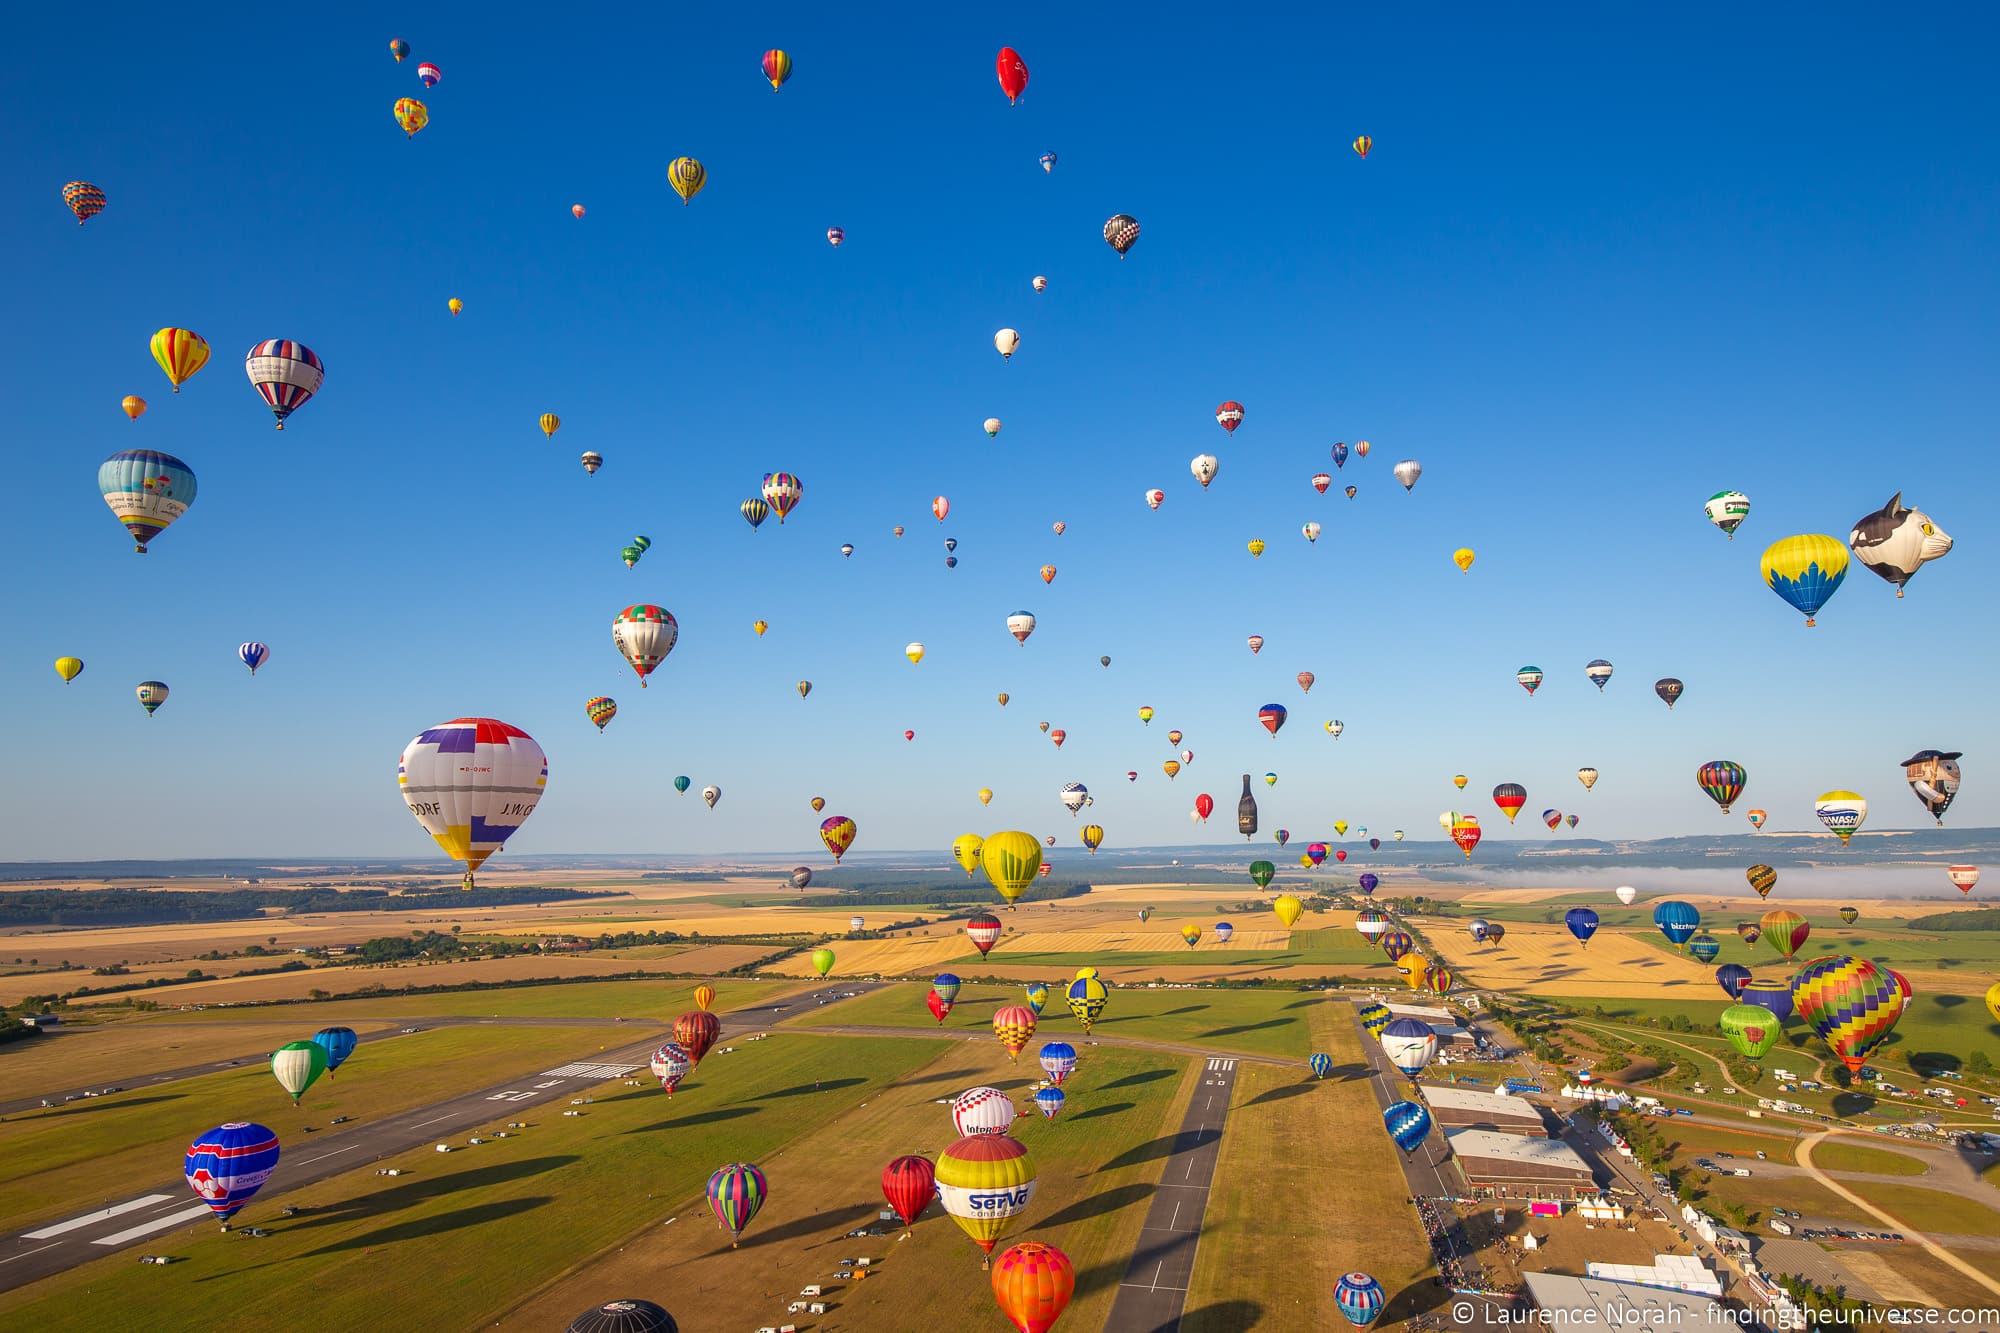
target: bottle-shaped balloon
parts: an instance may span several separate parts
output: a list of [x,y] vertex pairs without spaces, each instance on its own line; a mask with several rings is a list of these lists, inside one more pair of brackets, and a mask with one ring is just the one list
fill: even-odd
[[1246,772],[1242,777],[1242,791],[1239,801],[1237,815],[1238,831],[1248,839],[1258,832],[1258,812],[1251,785],[1251,776]]

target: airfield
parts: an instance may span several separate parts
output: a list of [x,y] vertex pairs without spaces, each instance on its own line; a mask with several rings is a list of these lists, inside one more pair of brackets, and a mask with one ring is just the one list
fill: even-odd
[[[1079,1273],[1063,1329],[1284,1329],[1344,1325],[1330,1295],[1345,1270],[1372,1271],[1390,1301],[1378,1328],[1443,1317],[1452,1299],[1410,1197],[1461,1190],[1442,1144],[1406,1160],[1382,1133],[1381,1106],[1409,1090],[1354,1018],[1369,996],[1426,1003],[1354,928],[1355,894],[1284,929],[1255,888],[1194,873],[1189,881],[1105,885],[1083,896],[1001,912],[1003,938],[982,958],[956,920],[907,904],[849,910],[836,892],[801,895],[756,872],[696,883],[591,875],[625,897],[504,908],[286,916],[216,925],[13,931],[0,940],[1,1000],[105,982],[91,968],[167,983],[75,999],[56,1028],[0,1052],[0,1318],[17,1327],[186,1326],[228,1307],[232,1327],[367,1327],[393,1288],[401,1326],[549,1329],[614,1296],[658,1299],[689,1328],[886,1329],[962,1324],[997,1327],[977,1249],[936,1204],[908,1230],[881,1219],[881,1164],[902,1153],[938,1154],[955,1136],[940,1098],[987,1083],[1030,1107],[1014,1128],[1039,1167],[1032,1206],[1010,1237],[1059,1244]],[[1771,1054],[1829,1086],[1798,1097],[1804,1113],[1749,1115],[1771,1079],[1749,1085],[1713,1026],[1725,999],[1712,976],[1603,891],[1462,888],[1397,877],[1396,922],[1461,978],[1452,1003],[1493,995],[1563,1042],[1570,1063],[1620,1065],[1603,1080],[1687,1109],[1665,1132],[1710,1209],[1743,1208],[1759,1240],[1882,1300],[2000,1305],[2000,1169],[1910,1129],[1990,1129],[2000,1079],[1960,1069],[1965,1108],[1839,1087],[1811,1034]],[[1928,933],[1907,924],[1950,904],[1864,900],[1851,928],[1825,903],[1792,902],[1814,929],[1798,960],[1852,949],[1907,970],[1918,999],[1874,1064],[1905,1090],[1924,1086],[1912,1067],[2000,1052],[1979,995],[2000,967],[2000,932]],[[1529,1217],[1516,1205],[1498,1226],[1470,1207],[1452,1232],[1495,1286],[1593,1259],[1635,1263],[1688,1244],[1678,1218],[1612,1227]],[[179,1169],[190,1136],[231,1118],[269,1124],[285,1146],[278,1172],[225,1235],[193,1208]],[[455,929],[462,940],[546,940],[671,931],[674,942],[459,961],[343,965],[337,952],[376,937]],[[991,1016],[1029,981],[1063,982],[1088,965],[1110,984],[1110,1001],[1089,1037],[1053,994],[1018,1064],[992,1038]],[[670,1099],[643,1068],[704,977],[716,985],[725,1036]],[[333,1022],[354,1027],[362,1045],[295,1108],[268,1073],[268,1051]],[[729,1161],[758,1162],[770,1181],[769,1201],[733,1249],[701,1197],[709,1172]],[[1525,1053],[1429,1071],[1425,1078],[1535,1079],[1551,1112],[1568,1069]],[[1785,961],[1728,930],[1767,906],[1750,897],[1695,900],[1732,960],[1777,973]],[[1829,1226],[1900,1231],[1898,1246],[1788,1240],[1768,1228],[1776,1199]],[[1082,1057],[1054,1120],[1034,1115],[1035,1047],[1070,1040]],[[1605,918],[1585,949],[1550,919],[1584,900]],[[943,1023],[924,1008],[931,976],[949,970],[965,984]],[[1758,1152],[1757,1177],[1697,1172],[1695,1157]],[[1477,945],[1464,926],[1475,915],[1508,924],[1501,946]],[[1633,1169],[1575,1135],[1607,1183]],[[823,1314],[788,1311],[806,1286],[822,1286]],[[823,979],[809,957],[822,944],[836,955]],[[1505,1046],[1526,1034],[1477,1018]],[[252,943],[263,956],[195,959]],[[1305,1065],[1316,1051],[1333,1066],[1321,1081]],[[254,974],[292,956],[301,970]]]

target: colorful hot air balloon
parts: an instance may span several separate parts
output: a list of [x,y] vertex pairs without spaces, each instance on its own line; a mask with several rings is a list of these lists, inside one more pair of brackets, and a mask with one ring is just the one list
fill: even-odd
[[1702,764],[1697,771],[1697,783],[1706,794],[1717,803],[1723,813],[1728,813],[1731,805],[1741,794],[1747,784],[1747,771],[1740,764],[1727,760],[1714,760]]
[[420,732],[403,750],[398,770],[398,788],[408,808],[446,854],[465,865],[463,888],[475,888],[475,873],[532,814],[547,784],[547,758],[539,745],[525,731],[491,718],[457,718]]
[[1821,793],[1815,803],[1815,814],[1823,825],[1846,845],[1865,821],[1868,807],[1866,799],[1858,793],[1841,789]]
[[406,136],[411,138],[427,126],[429,119],[429,112],[425,104],[414,98],[404,97],[396,100],[392,108],[392,113],[399,126],[405,130]]
[[435,87],[441,79],[441,68],[434,63],[426,61],[419,64],[418,69],[418,74],[420,81],[426,89]]
[[1476,817],[1465,813],[1454,820],[1449,831],[1450,839],[1461,849],[1468,861],[1482,836],[1482,829]]
[[1736,929],[1739,936],[1745,943],[1754,945],[1761,937],[1761,928],[1754,923],[1744,922],[1737,924]]
[[709,1011],[712,1007],[715,997],[715,991],[713,986],[705,982],[696,986],[693,993],[694,1002],[698,1010]]
[[672,613],[657,605],[641,603],[628,606],[616,616],[613,626],[614,644],[639,676],[643,689],[647,684],[647,679],[672,651],[678,640],[678,623]]
[[1751,866],[1745,871],[1748,882],[1761,898],[1767,898],[1777,882],[1777,874],[1774,868],[1766,864],[1759,863]]
[[764,474],[762,485],[762,498],[777,515],[782,526],[791,511],[796,507],[802,495],[803,483],[797,476],[783,472],[773,472]]
[[1493,799],[1496,805],[1507,817],[1511,825],[1526,801],[1526,792],[1524,787],[1517,783],[1500,783],[1493,789]]
[[896,1157],[884,1167],[881,1180],[883,1194],[890,1207],[906,1227],[913,1225],[914,1221],[936,1197],[934,1166],[927,1158],[914,1155]]
[[1917,752],[1903,762],[1907,780],[1914,795],[1939,824],[1959,791],[1962,775],[1957,761],[1963,753],[1926,749]]
[[1600,773],[1595,767],[1582,767],[1577,770],[1577,778],[1587,791],[1594,787]]
[[1414,940],[1408,932],[1400,930],[1392,930],[1382,935],[1378,943],[1385,956],[1393,964],[1399,964],[1404,957],[1409,955],[1415,948]]
[[1140,235],[1141,228],[1139,222],[1129,214],[1120,213],[1114,215],[1105,222],[1103,229],[1104,240],[1119,254],[1121,260],[1126,257]]
[[1412,1101],[1398,1101],[1390,1105],[1384,1112],[1385,1127],[1394,1143],[1409,1157],[1423,1144],[1430,1132],[1433,1122],[1430,1111],[1421,1103]]
[[[1038,1062],[1051,1083],[1060,1086],[1075,1069],[1077,1062],[1077,1057],[1074,1047],[1066,1042],[1053,1041],[1044,1043],[1039,1053]],[[1040,987],[1045,997],[1047,987]]]
[[836,815],[823,820],[819,827],[819,834],[823,844],[838,862],[854,841],[859,828],[854,820],[846,816]]
[[1372,148],[1372,138],[1364,134],[1357,137],[1351,145],[1354,152],[1365,161]]
[[1024,644],[1033,633],[1037,623],[1035,616],[1028,611],[1017,611],[1008,615],[1006,619],[1007,630],[1019,643]]
[[209,343],[191,330],[169,326],[158,330],[152,337],[150,343],[151,354],[169,379],[174,393],[178,393],[182,384],[207,364],[211,353]]
[[994,1035],[1013,1061],[1018,1062],[1018,1056],[1032,1037],[1037,1024],[1036,1013],[1022,1005],[1007,1005],[996,1010],[992,1019]]
[[1280,703],[1267,703],[1258,710],[1258,720],[1274,738],[1287,720],[1288,710]]
[[264,1125],[248,1122],[229,1122],[204,1132],[185,1150],[184,1173],[187,1185],[207,1206],[226,1231],[231,1218],[256,1194],[274,1172],[281,1154],[277,1135]]
[[[1045,983],[1036,982],[1028,984],[1024,989],[1027,1004],[1039,1017],[1048,998],[1049,988]],[[1062,1046],[1064,1043],[1048,1043],[1044,1048],[1045,1057],[1050,1046]]]
[[588,718],[601,733],[618,712],[615,700],[605,696],[596,696],[587,700],[585,705]]
[[1552,830],[1556,829],[1561,825],[1563,818],[1562,812],[1553,808],[1543,810],[1541,817],[1546,826]]
[[1332,484],[1333,479],[1330,474],[1318,473],[1313,476],[1310,483],[1317,492],[1323,495]]
[[1726,963],[1715,970],[1715,980],[1732,1000],[1737,1000],[1751,979],[1752,975],[1750,968],[1738,963]]
[[1165,497],[1165,492],[1156,488],[1148,490],[1145,494],[1146,501],[1150,509],[1158,510]]
[[1602,691],[1614,672],[1613,664],[1603,659],[1595,659],[1587,664],[1585,669],[1587,678]]
[[1180,934],[1184,941],[1191,949],[1196,947],[1203,932],[1201,927],[1196,924],[1190,923],[1182,927]]
[[659,1046],[649,1059],[649,1070],[660,1083],[663,1090],[671,1099],[680,1084],[692,1069],[693,1064],[686,1050],[676,1042],[668,1041]]
[[1019,899],[1039,872],[1042,861],[1042,847],[1031,834],[1012,829],[986,836],[979,850],[980,864],[995,889],[1011,905]]
[[965,1135],[940,1153],[935,1173],[937,1191],[944,1209],[987,1256],[1026,1210],[1034,1192],[1036,1169],[1032,1156],[1020,1142],[1004,1134]]
[[312,1041],[293,1041],[282,1046],[271,1056],[271,1068],[274,1076],[297,1105],[304,1093],[326,1071],[328,1054],[326,1048]]
[[1806,616],[1806,626],[1814,626],[1816,614],[1837,589],[1844,578],[1849,562],[1849,550],[1839,539],[1823,534],[1802,534],[1781,539],[1766,549],[1761,560],[1762,579],[1770,589]]
[[1754,829],[1760,830],[1763,826],[1767,819],[1767,812],[1762,809],[1754,808],[1747,812],[1747,818],[1752,824]]
[[952,1007],[952,1002],[942,996],[933,988],[926,996],[926,1007],[940,1025],[947,1019]]
[[791,76],[792,60],[788,53],[779,49],[766,50],[762,57],[761,66],[765,78],[770,84],[775,94]]
[[1215,412],[1216,421],[1226,432],[1232,434],[1241,424],[1244,417],[1244,408],[1239,402],[1228,400],[1219,405]]
[[969,1089],[950,1100],[949,1112],[956,1133],[962,1137],[1005,1134],[1017,1117],[1017,1110],[1008,1095],[1000,1089],[982,1086]]
[[1851,1072],[1859,1071],[1869,1055],[1893,1030],[1904,1007],[1904,996],[1891,975],[1868,960],[1835,955],[1810,963],[1794,979],[1791,990],[1798,1013]]
[[1656,904],[1653,914],[1653,924],[1668,941],[1681,949],[1700,927],[1700,917],[1698,911],[1689,903],[1679,900],[1666,900]]
[[1711,496],[1705,503],[1705,512],[1709,520],[1733,540],[1734,532],[1747,517],[1750,509],[1750,500],[1746,495],[1735,491],[1720,491]]
[[1384,1004],[1378,1001],[1371,1001],[1359,1007],[1357,1014],[1358,1019],[1368,1035],[1379,1038],[1380,1033],[1394,1018],[1393,1012]]
[[1537,666],[1531,665],[1524,665],[1518,669],[1516,675],[1517,681],[1531,696],[1539,688],[1545,677],[1543,670]]
[[716,1170],[707,1181],[706,1194],[709,1205],[721,1226],[732,1233],[732,1248],[736,1248],[743,1230],[749,1225],[766,1200],[768,1188],[764,1173],[753,1164],[732,1163]]
[[1567,910],[1564,920],[1565,926],[1580,945],[1587,946],[1588,941],[1597,930],[1599,925],[1599,916],[1594,910],[1582,906]]
[[[1002,922],[991,913],[983,910],[977,912],[967,920],[964,929],[968,937],[984,958],[1003,934]],[[974,862],[976,866],[976,851]]]
[[1686,951],[1698,961],[1704,964],[1711,963],[1719,953],[1721,945],[1719,940],[1713,934],[1706,931],[1699,931],[1688,939]]
[[1219,463],[1216,457],[1210,454],[1200,454],[1190,461],[1190,471],[1205,490],[1218,473]]
[[690,155],[675,158],[669,165],[667,173],[670,186],[682,200],[685,208],[706,184],[706,171],[702,164]]
[[146,554],[150,541],[185,513],[196,498],[196,476],[188,465],[171,455],[151,450],[126,450],[111,455],[99,466],[98,483],[104,501],[135,541],[136,552]]
[[105,209],[107,200],[104,190],[89,182],[80,180],[67,182],[61,190],[63,202],[77,218],[80,226]]
[[[1366,1272],[1352,1271],[1343,1275],[1336,1285],[1334,1296],[1336,1306],[1356,1328],[1365,1328],[1379,1316],[1386,1303],[1386,1295],[1379,1281]],[[1356,151],[1365,157],[1368,140],[1366,135],[1356,141]]]
[[56,658],[53,665],[55,672],[66,684],[74,680],[84,670],[84,661],[71,655]]
[[1791,959],[1810,936],[1810,925],[1804,917],[1793,911],[1781,908],[1772,910],[1764,914],[1759,923],[1762,938],[1786,959]]
[[1108,1001],[1108,992],[1102,981],[1093,975],[1075,979],[1067,988],[1065,998],[1070,1013],[1082,1024],[1086,1037]]
[[1858,920],[1859,914],[1858,909],[1852,906],[1844,906],[1839,909],[1838,913],[1844,924],[1851,926]]
[[1760,1005],[1737,1003],[1725,1008],[1720,1017],[1719,1028],[1737,1051],[1747,1059],[1758,1060],[1766,1054],[1780,1035],[1781,1025],[1774,1013]]

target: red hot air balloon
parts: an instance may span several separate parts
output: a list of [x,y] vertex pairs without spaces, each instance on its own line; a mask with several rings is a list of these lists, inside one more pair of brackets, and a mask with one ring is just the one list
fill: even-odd
[[720,1023],[716,1015],[705,1010],[695,1010],[682,1014],[675,1022],[675,1042],[684,1049],[696,1067],[719,1037]]
[[1344,863],[1348,854],[1345,848],[1337,849],[1334,854],[1336,861]]
[[1496,786],[1493,791],[1493,798],[1496,805],[1507,817],[1511,825],[1526,801],[1526,792],[1524,787],[1517,783],[1503,783]]
[[1297,674],[1296,680],[1303,692],[1309,692],[1316,679],[1315,673],[1308,671],[1302,671]]
[[945,1000],[934,988],[927,996],[927,1007],[939,1024],[945,1022],[952,1007],[951,1002]]
[[1238,402],[1229,399],[1218,406],[1215,414],[1218,425],[1231,435],[1240,425],[1244,417],[1244,407]]
[[990,912],[982,911],[967,920],[964,930],[983,958],[1000,938],[1003,930],[1001,921]]
[[906,1155],[894,1159],[883,1168],[882,1189],[886,1201],[907,1228],[936,1198],[934,1164],[922,1156]]
[[1333,480],[1330,474],[1320,473],[1312,476],[1311,483],[1316,492],[1323,495],[1331,485]]
[[1028,84],[1029,74],[1023,58],[1011,47],[1002,47],[996,58],[996,74],[1002,90],[1008,97],[1011,105],[1016,103]]
[[944,521],[950,510],[950,503],[947,497],[940,495],[934,498],[931,508],[934,515],[940,523]]
[[1054,729],[1049,734],[1052,741],[1057,748],[1061,747],[1066,739],[1066,731],[1062,729]]
[[913,741],[915,733],[913,729],[905,729],[903,735],[906,742]]
[[1214,807],[1214,801],[1211,795],[1204,793],[1197,795],[1194,810],[1202,822],[1206,822]]

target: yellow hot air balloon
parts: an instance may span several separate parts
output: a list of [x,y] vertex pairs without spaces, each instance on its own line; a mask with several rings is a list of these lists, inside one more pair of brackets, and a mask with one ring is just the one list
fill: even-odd
[[1461,572],[1469,571],[1476,558],[1476,553],[1470,548],[1462,547],[1453,552],[1452,559]]
[[406,136],[412,137],[428,125],[429,113],[425,104],[413,98],[404,97],[397,100],[392,109],[396,121],[406,132]]
[[1178,773],[1182,767],[1179,761],[1171,759],[1163,762],[1163,770],[1171,781]]
[[178,393],[181,385],[199,371],[210,359],[210,346],[205,340],[190,330],[172,327],[159,329],[152,337],[150,345],[152,356],[168,377],[174,392]]
[[935,1181],[941,1206],[988,1257],[999,1239],[1012,1230],[1029,1206],[1036,1180],[1036,1165],[1027,1148],[1011,1136],[1004,1133],[965,1136],[940,1153],[935,1169]]
[[759,619],[754,621],[752,627],[757,636],[762,637],[765,633],[768,627],[768,622]]
[[1462,790],[1467,786],[1468,780],[1467,774],[1455,774],[1452,780],[1455,787]]
[[979,868],[981,849],[984,841],[981,836],[973,833],[967,833],[958,836],[953,842],[951,850],[953,856],[970,878]]
[[1266,543],[1261,539],[1252,539],[1246,546],[1253,558],[1260,557],[1266,547]]
[[1397,960],[1395,965],[1402,973],[1408,985],[1413,989],[1421,988],[1425,971],[1429,965],[1428,960],[1412,950]]
[[[1298,919],[1304,910],[1302,902],[1293,895],[1286,894],[1280,896],[1273,901],[1273,910],[1288,931]],[[1301,855],[1302,864],[1310,865],[1310,857]]]
[[1138,710],[1138,715],[1143,724],[1149,724],[1155,715],[1155,710],[1150,706],[1141,706]]
[[1303,868],[1312,869],[1312,862],[1309,854],[1301,853],[1299,857],[1299,863]]
[[1011,905],[1019,899],[1036,877],[1042,863],[1042,846],[1033,835],[1019,831],[1003,831],[986,837],[980,849],[980,863],[988,878],[1003,898]]
[[462,311],[464,307],[464,303],[461,299],[454,296],[448,299],[447,305],[450,313],[455,319]]
[[54,669],[65,683],[72,681],[79,675],[84,668],[84,664],[81,659],[71,656],[64,656],[55,659]]
[[539,419],[539,426],[544,431],[545,435],[552,438],[561,425],[561,419],[555,413],[543,413]]
[[990,804],[993,794],[992,789],[982,787],[977,794],[982,805]]
[[685,207],[704,187],[706,178],[705,169],[699,161],[689,156],[683,156],[676,159],[669,165],[668,176],[671,187],[682,199]]
[[1592,767],[1582,767],[1577,770],[1578,781],[1588,790],[1594,787],[1599,775],[1598,769]]
[[697,986],[694,991],[694,1001],[697,1009],[705,1012],[711,1010],[715,996],[715,991],[712,985],[704,983]]
[[925,646],[920,642],[913,641],[906,645],[904,654],[912,664],[920,663],[925,654]]
[[146,412],[148,406],[145,399],[136,395],[127,395],[122,399],[121,407],[131,420],[136,420]]
[[1081,841],[1091,853],[1094,853],[1102,842],[1104,837],[1104,830],[1100,825],[1088,824],[1081,829]]
[[1843,581],[1849,562],[1848,547],[1837,538],[1823,534],[1800,534],[1781,539],[1765,549],[1760,564],[1762,577],[1768,587],[1806,616],[1806,626],[1813,627],[1817,613]]
[[[1353,151],[1360,157],[1365,160],[1372,148],[1372,138],[1365,134],[1361,134],[1352,142]],[[1362,450],[1365,457],[1366,450]]]
[[1350,825],[1347,820],[1340,819],[1335,821],[1333,826],[1338,836],[1344,837]]
[[2000,1023],[2000,982],[1995,982],[1987,991],[1985,995],[1985,1002],[1996,1023]]

